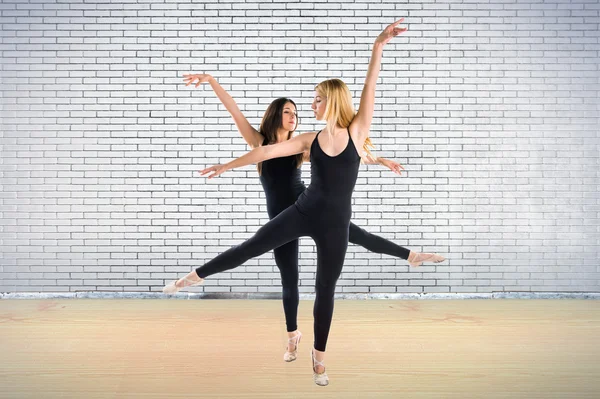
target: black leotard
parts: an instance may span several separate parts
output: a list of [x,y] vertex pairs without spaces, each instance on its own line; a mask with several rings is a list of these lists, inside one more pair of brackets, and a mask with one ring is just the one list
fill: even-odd
[[349,223],[351,215],[351,199],[358,174],[360,163],[360,158],[348,131],[348,143],[344,150],[336,156],[329,156],[324,152],[319,144],[317,135],[311,146],[311,182],[309,186],[298,198],[296,205],[301,213],[309,215],[318,213],[319,220],[324,223]]
[[296,166],[296,155],[272,159],[262,162],[262,172],[259,178],[265,192],[267,205],[267,211],[271,219],[289,206],[292,205],[306,188],[304,184],[301,180],[301,169]]

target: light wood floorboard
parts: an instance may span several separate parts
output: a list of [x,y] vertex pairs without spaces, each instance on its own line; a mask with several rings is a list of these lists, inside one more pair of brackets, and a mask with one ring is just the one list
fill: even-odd
[[600,398],[600,300],[487,300],[337,301],[325,361],[330,379],[329,387],[318,387],[313,383],[309,353],[312,343],[312,301],[300,301],[299,328],[304,333],[297,362],[285,363],[282,358],[286,341],[282,304],[275,300],[130,300],[67,299],[63,300],[0,300],[0,398],[345,398]]

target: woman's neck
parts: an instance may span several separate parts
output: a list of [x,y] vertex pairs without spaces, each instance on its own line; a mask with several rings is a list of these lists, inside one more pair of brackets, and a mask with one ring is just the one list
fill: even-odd
[[280,143],[285,141],[288,140],[289,132],[289,131],[281,129],[278,129],[275,139],[276,139],[276,143]]
[[336,125],[332,133],[327,128],[327,134],[328,134],[332,136],[336,136],[340,134],[343,134],[347,132],[347,128],[341,127],[340,125]]

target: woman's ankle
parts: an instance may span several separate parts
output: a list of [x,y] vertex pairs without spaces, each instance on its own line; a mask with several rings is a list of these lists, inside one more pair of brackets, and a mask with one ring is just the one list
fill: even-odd
[[315,360],[321,361],[322,362],[325,356],[325,352],[322,352],[317,350],[313,348],[313,351]]
[[414,260],[414,259],[418,254],[418,253],[411,250],[409,254],[408,259],[407,259],[409,262]]
[[177,288],[184,288],[197,282],[202,280],[203,279],[199,277],[195,271],[189,273],[187,273],[189,274],[182,278],[177,280],[175,284]]

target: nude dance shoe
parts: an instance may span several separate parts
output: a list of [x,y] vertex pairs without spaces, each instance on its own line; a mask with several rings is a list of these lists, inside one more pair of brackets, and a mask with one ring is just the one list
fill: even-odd
[[438,263],[443,261],[446,259],[442,256],[437,254],[429,253],[416,253],[411,251],[411,255],[415,253],[411,260],[411,256],[409,256],[408,262],[411,266],[415,267],[419,266],[424,262],[429,262]]
[[311,357],[313,365],[313,374],[314,380],[317,385],[323,386],[327,386],[329,382],[329,379],[325,371],[324,372],[319,374],[315,372],[315,366],[321,366],[325,367],[325,366],[322,362],[318,361],[314,358],[314,353],[312,349],[311,350]]
[[165,295],[166,294],[172,295],[176,293],[180,290],[186,287],[190,286],[194,286],[201,285],[204,281],[205,280],[201,278],[199,281],[194,281],[190,280],[185,277],[184,276],[183,281],[188,284],[186,284],[182,287],[177,287],[176,284],[179,280],[175,280],[168,284],[164,286],[162,291]]
[[[288,343],[288,347],[287,347],[283,357],[285,362],[291,362],[297,359],[297,351],[298,345],[301,340],[302,334],[299,330],[298,332],[294,337],[288,338]],[[288,351],[289,345],[289,344],[295,343],[294,351],[290,352]]]

